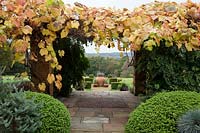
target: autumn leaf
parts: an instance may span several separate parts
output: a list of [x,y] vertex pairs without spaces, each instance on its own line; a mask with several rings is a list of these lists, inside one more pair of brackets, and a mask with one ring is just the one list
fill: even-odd
[[14,59],[12,63],[12,65],[16,62],[18,62],[24,64],[25,54],[21,53],[15,53],[14,55]]
[[54,74],[48,74],[47,80],[49,84],[51,84],[55,81],[55,77]]
[[6,27],[11,28],[13,27],[13,25],[11,21],[5,21],[4,24]]
[[55,80],[55,85],[58,89],[59,91],[62,87],[62,83],[58,80],[56,82]]
[[27,49],[29,45],[29,43],[21,39],[17,40],[16,40],[12,42],[12,46],[15,50],[17,52],[25,52]]
[[153,46],[157,46],[156,45],[155,41],[151,40],[146,41],[144,42],[144,46],[147,50],[152,51],[153,50]]
[[48,55],[45,56],[45,61],[47,62],[51,60],[52,60],[52,56],[48,54]]
[[60,65],[58,65],[57,64],[56,69],[60,71],[62,68],[62,66]]
[[40,48],[40,54],[41,56],[48,55],[48,50],[46,48],[42,48],[41,50]]
[[56,77],[57,80],[62,81],[62,76],[59,74],[57,74]]
[[28,25],[27,25],[22,28],[22,32],[26,35],[28,34],[32,34],[32,28]]
[[38,47],[42,49],[43,48],[45,48],[45,42],[44,41],[40,41],[38,45]]
[[26,9],[25,13],[24,14],[30,19],[31,19],[36,16],[36,13],[32,10],[34,9]]
[[80,25],[79,22],[74,20],[75,21],[71,21],[71,28],[73,28],[78,29]]
[[15,0],[16,4],[19,5],[24,6],[26,2],[26,0]]
[[61,38],[63,38],[67,37],[67,36],[69,32],[69,30],[67,26],[61,31]]
[[54,46],[50,45],[46,47],[48,48],[47,49],[49,52],[54,51],[53,47]]
[[42,83],[38,84],[38,87],[40,91],[44,92],[46,88],[46,84],[45,83]]
[[21,77],[27,77],[28,75],[28,73],[27,72],[23,72],[22,74],[21,72]]
[[65,51],[63,50],[58,50],[58,53],[60,57],[63,57],[65,53]]

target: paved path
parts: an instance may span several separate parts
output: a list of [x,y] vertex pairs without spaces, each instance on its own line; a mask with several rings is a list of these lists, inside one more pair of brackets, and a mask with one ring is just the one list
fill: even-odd
[[65,98],[61,99],[68,108],[70,112],[72,120],[71,121],[71,133],[123,133],[124,131],[124,127],[128,119],[129,114],[139,103],[139,98],[135,96],[128,92],[112,91],[105,91],[99,92],[101,91],[82,92],[74,91],[69,98]]

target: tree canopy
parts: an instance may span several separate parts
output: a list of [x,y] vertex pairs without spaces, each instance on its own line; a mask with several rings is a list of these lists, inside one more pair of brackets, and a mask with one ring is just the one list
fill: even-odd
[[[41,56],[44,57],[46,62],[50,62],[53,69],[61,70],[62,66],[60,66],[56,57],[55,51],[53,48],[53,43],[56,38],[64,38],[69,37],[81,39],[83,43],[94,42],[96,46],[105,45],[109,47],[114,47],[114,41],[118,42],[118,50],[132,50],[137,51],[144,47],[145,48],[151,51],[155,47],[160,46],[160,41],[165,40],[166,41],[165,45],[168,47],[176,44],[180,48],[183,44],[188,51],[196,50],[200,50],[200,4],[194,3],[190,1],[180,4],[173,2],[156,2],[140,6],[132,11],[125,9],[100,8],[88,7],[76,2],[74,6],[66,5],[60,0],[0,0],[0,47],[7,45],[6,41],[11,40],[10,45],[14,52],[14,61],[23,62],[25,50],[30,48],[31,44],[39,47]],[[53,74],[49,74],[48,79],[49,83],[55,82],[58,83],[61,78],[57,78],[57,82]],[[39,56],[31,55],[32,60],[38,60]],[[64,57],[64,51],[60,50],[59,55]],[[44,84],[40,84],[40,88],[45,86]],[[61,88],[61,85],[56,87]]]

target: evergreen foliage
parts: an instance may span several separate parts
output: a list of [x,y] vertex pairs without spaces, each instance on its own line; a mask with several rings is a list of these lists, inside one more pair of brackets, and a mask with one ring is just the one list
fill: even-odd
[[139,73],[143,72],[146,76],[145,86],[149,92],[158,92],[163,90],[167,90],[171,91],[176,90],[182,90],[195,91],[200,92],[200,51],[192,51],[188,52],[185,47],[181,47],[179,50],[177,46],[168,47],[167,49],[164,45],[165,43],[163,40],[160,45],[162,46],[158,47],[155,47],[152,51],[148,51],[144,49],[142,50],[141,51],[141,55],[137,61],[136,64],[136,72]]
[[58,53],[57,54],[58,61],[61,66],[62,64],[62,68],[61,72],[59,72],[62,76],[62,86],[61,90],[58,95],[64,96],[68,96],[71,93],[72,89],[72,85],[74,86],[81,85],[81,81],[83,80],[84,71],[89,67],[89,63],[87,57],[86,59],[84,52],[85,54],[84,48],[82,45],[80,40],[76,40],[71,38],[66,38],[62,39],[58,38],[55,42],[54,48],[56,51],[60,50],[64,50],[65,52],[65,53],[64,57],[60,57]]
[[177,121],[181,115],[182,115],[188,111],[191,110],[200,108],[200,97],[199,93],[194,92],[180,91],[174,91],[170,92],[167,92],[159,93],[154,96],[146,101],[146,102],[139,105],[139,107],[134,110],[130,115],[128,122],[126,126],[126,133],[175,133],[178,131],[177,128]]

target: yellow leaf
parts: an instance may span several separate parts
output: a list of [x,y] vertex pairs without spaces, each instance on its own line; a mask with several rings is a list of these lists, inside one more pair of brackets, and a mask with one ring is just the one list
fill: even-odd
[[185,43],[185,48],[186,46],[187,51],[192,51],[193,47],[192,47],[191,43]]
[[62,77],[59,73],[57,76],[56,74],[56,79],[60,81],[62,81]]
[[152,51],[153,50],[153,46],[157,46],[156,45],[155,41],[151,40],[147,40],[149,41],[144,42],[144,46],[147,50]]
[[55,86],[60,90],[62,87],[62,83],[58,80],[56,81],[55,82]]
[[47,49],[49,52],[54,51],[53,47],[50,45],[46,47],[48,48]]
[[50,29],[50,30],[55,32],[61,30],[62,26],[62,24],[60,22],[56,21],[54,22],[53,22],[49,24],[48,25],[48,29]]
[[74,20],[75,21],[71,21],[71,28],[74,28],[78,29],[80,25],[79,22]]
[[17,52],[25,52],[29,46],[29,43],[21,39],[17,40],[12,42],[12,46],[15,50]]
[[46,48],[42,48],[41,50],[40,48],[40,54],[41,56],[48,55],[48,50]]
[[45,56],[45,61],[47,62],[51,60],[52,60],[51,54],[50,56],[49,54]]
[[15,53],[14,58],[13,65],[15,62],[24,63],[25,55],[26,54],[20,53]]
[[13,27],[13,25],[11,21],[5,21],[4,24],[6,27],[11,28]]
[[65,51],[63,50],[58,50],[58,53],[60,57],[63,57],[65,53]]
[[28,73],[27,72],[23,72],[22,74],[21,72],[21,77],[27,77],[28,75]]
[[57,64],[56,69],[60,71],[62,68],[62,66],[60,65],[58,65]]
[[39,45],[38,43],[38,47],[42,49],[43,48],[45,48],[45,43],[43,41],[40,41]]
[[30,26],[26,25],[26,26],[22,28],[22,32],[26,35],[28,34],[32,34],[32,28]]
[[38,84],[38,87],[40,91],[44,92],[46,88],[46,87],[45,83],[42,83]]
[[55,77],[54,74],[48,74],[47,80],[49,84],[51,84],[55,81]]
[[61,38],[63,38],[67,37],[68,33],[69,33],[69,29],[66,27],[62,30],[61,34]]
[[50,36],[56,36],[55,33],[54,33],[51,31],[47,29],[43,29],[42,32],[43,35]]

